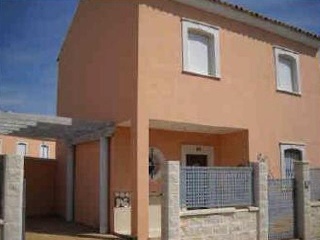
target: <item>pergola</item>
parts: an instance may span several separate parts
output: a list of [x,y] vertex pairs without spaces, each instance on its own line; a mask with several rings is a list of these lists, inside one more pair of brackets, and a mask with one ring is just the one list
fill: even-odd
[[79,119],[53,116],[37,115],[4,112],[0,112],[0,134],[7,135],[30,138],[53,140],[62,140],[74,145],[83,142],[85,142],[97,139],[102,136],[110,136],[114,130],[114,125],[112,122],[96,121]]
[[108,193],[108,188],[109,184],[108,179],[108,163],[109,159],[108,150],[109,140],[115,129],[114,123],[110,121],[96,121],[63,117],[25,114],[5,112],[0,112],[0,135],[5,135],[48,140],[58,140],[62,141],[68,146],[66,180],[66,219],[73,222],[74,214],[74,146],[81,143],[99,140],[100,144],[99,175],[99,196],[100,232],[105,234],[108,230],[107,228],[108,224],[108,209],[107,205]]

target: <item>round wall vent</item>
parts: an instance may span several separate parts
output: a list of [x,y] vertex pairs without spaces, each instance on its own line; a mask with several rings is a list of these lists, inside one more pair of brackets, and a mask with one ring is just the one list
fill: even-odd
[[149,150],[149,176],[151,180],[157,180],[161,178],[161,172],[163,164],[165,160],[164,156],[161,151],[157,148],[153,147],[150,147]]

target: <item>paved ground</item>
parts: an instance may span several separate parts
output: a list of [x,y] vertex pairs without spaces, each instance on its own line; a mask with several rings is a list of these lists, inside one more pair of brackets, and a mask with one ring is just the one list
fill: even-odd
[[104,240],[113,239],[120,239],[110,235],[104,235],[98,234],[96,229],[94,229],[77,224],[65,222],[63,219],[57,218],[28,218],[26,221],[26,240],[96,240],[100,239]]

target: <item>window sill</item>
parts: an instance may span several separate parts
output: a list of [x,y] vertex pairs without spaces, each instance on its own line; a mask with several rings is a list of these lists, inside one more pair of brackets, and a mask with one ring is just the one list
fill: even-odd
[[301,93],[297,92],[292,92],[284,90],[277,89],[276,91],[283,94],[293,95],[294,96],[300,97],[303,95]]
[[194,76],[208,78],[208,79],[219,80],[217,81],[221,80],[221,76],[217,76],[204,74],[197,73],[185,70],[183,70],[182,73],[188,75]]
[[183,217],[193,216],[202,215],[222,214],[228,214],[240,212],[255,212],[259,211],[259,209],[258,207],[248,206],[249,207],[237,208],[233,207],[217,208],[207,209],[189,210],[184,210],[180,212],[180,216]]

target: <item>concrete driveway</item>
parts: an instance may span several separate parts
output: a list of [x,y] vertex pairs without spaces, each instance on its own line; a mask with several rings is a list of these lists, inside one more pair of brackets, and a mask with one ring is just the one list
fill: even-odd
[[104,240],[113,239],[121,239],[111,235],[106,235],[98,234],[96,229],[95,229],[78,224],[70,223],[65,222],[63,219],[53,217],[49,218],[28,218],[26,221],[26,240],[96,240],[100,239]]

